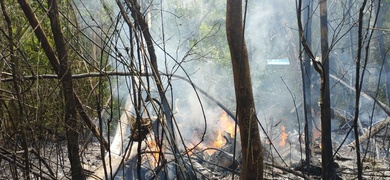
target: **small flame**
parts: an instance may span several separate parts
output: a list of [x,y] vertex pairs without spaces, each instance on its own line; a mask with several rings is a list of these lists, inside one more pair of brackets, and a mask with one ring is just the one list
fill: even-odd
[[216,148],[220,148],[227,143],[226,142],[226,141],[223,137],[221,131],[218,131],[217,139],[212,143],[212,146]]
[[[210,141],[204,142],[203,142],[196,147],[197,150],[208,149],[205,152],[211,155],[215,153],[215,150],[209,149],[206,148],[214,148],[218,149],[223,147],[227,142],[227,141],[223,135],[226,131],[232,137],[230,138],[234,138],[235,130],[235,122],[231,119],[229,118],[228,114],[224,111],[222,111],[222,113],[220,117],[219,116],[219,121],[218,125],[219,125],[218,129],[215,131],[213,131],[213,137]],[[194,152],[190,151],[187,153],[191,154]],[[238,133],[238,128],[237,131]]]
[[[224,111],[223,111],[220,117],[220,119],[219,123],[221,127],[222,127],[224,131],[228,132],[230,134],[231,138],[233,138],[235,133],[235,122],[229,118],[226,112]],[[238,132],[238,129],[237,130]]]
[[158,153],[159,151],[159,146],[158,148],[157,144],[155,140],[148,142],[148,147],[151,152],[154,152],[150,154],[154,157],[149,160],[150,164],[155,165],[153,166],[157,166],[157,165],[159,158],[160,154]]
[[279,145],[281,146],[285,146],[287,138],[288,138],[288,135],[285,131],[285,126],[280,127],[282,128],[281,137]]

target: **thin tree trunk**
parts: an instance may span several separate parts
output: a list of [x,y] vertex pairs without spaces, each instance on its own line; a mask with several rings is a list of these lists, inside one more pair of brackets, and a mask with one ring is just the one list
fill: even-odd
[[80,160],[79,149],[79,135],[78,131],[79,127],[77,119],[76,103],[73,91],[73,86],[71,65],[68,58],[68,53],[66,47],[66,43],[61,29],[61,25],[59,17],[58,4],[57,0],[48,0],[49,10],[48,14],[51,24],[51,29],[53,34],[54,40],[56,46],[59,62],[59,76],[61,80],[64,99],[65,105],[65,121],[67,137],[68,145],[68,157],[70,161],[71,167],[72,179],[77,180],[85,178],[82,172],[82,168]]
[[[356,34],[356,27],[353,27],[355,22],[353,21],[352,14],[355,12],[353,11],[352,10],[353,4],[352,0],[348,0],[347,5],[347,10],[348,20],[347,20],[350,26],[352,27],[349,32],[349,39],[350,53],[351,59],[355,59],[356,52],[354,47],[356,42],[355,41],[354,35]],[[350,97],[352,98],[348,98],[348,104],[349,104],[348,108],[348,112],[349,112],[352,114],[354,110],[354,98]],[[351,87],[352,86],[353,86],[354,79],[355,79],[352,73],[351,72],[351,77],[349,82]],[[353,92],[351,91],[348,93],[352,94]]]
[[355,97],[355,105],[354,118],[353,125],[354,129],[355,145],[356,158],[358,171],[358,179],[361,180],[362,178],[362,166],[360,150],[359,134],[358,130],[358,126],[360,98],[361,87],[362,87],[360,83],[360,77],[361,55],[363,48],[363,21],[364,11],[367,1],[368,0],[364,0],[361,7],[359,11],[358,28],[358,44],[356,62],[356,73],[355,78],[356,76],[355,85],[356,92]]
[[320,98],[321,118],[321,122],[322,158],[322,179],[333,179],[335,175],[332,147],[331,126],[331,115],[330,100],[329,77],[329,56],[328,33],[327,8],[327,0],[320,0],[320,12],[321,40],[322,66],[321,81]]
[[[301,59],[301,70],[303,90],[304,110],[305,128],[304,126],[305,138],[305,147],[306,163],[307,171],[310,172],[311,147],[313,136],[313,120],[311,112],[311,61],[308,54],[305,50],[304,56],[302,61]],[[303,17],[303,22],[305,26],[304,33],[305,38],[309,47],[311,47],[311,19],[310,15],[312,14],[312,3],[310,3],[310,0],[305,0],[303,6],[304,6]]]
[[252,88],[248,58],[248,54],[243,34],[242,13],[242,0],[227,0],[226,29],[227,37],[231,56],[234,79],[237,110],[237,117],[241,134],[241,140],[243,159],[241,170],[240,179],[244,180],[249,179],[263,179],[263,153],[260,138],[258,126],[255,116],[256,114],[253,96]]

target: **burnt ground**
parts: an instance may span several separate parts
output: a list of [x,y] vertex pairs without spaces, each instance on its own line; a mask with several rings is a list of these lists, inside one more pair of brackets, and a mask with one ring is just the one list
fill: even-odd
[[[304,146],[301,147],[291,134],[285,146],[281,147],[275,142],[275,149],[268,144],[263,144],[268,154],[265,158],[265,179],[320,179],[321,150],[317,140],[314,144],[314,150],[311,164],[313,171],[311,175],[307,173],[302,169],[301,159],[304,159]],[[239,173],[240,168],[239,164],[241,158],[238,151],[235,157],[236,161],[232,161],[233,157],[232,151],[233,143],[228,143],[212,154],[208,153],[209,150],[204,149],[195,149],[192,154],[193,166],[197,176],[191,173],[189,179],[196,177],[198,179],[239,179],[239,175],[236,175],[232,178],[232,169]],[[40,176],[50,179],[65,179],[70,177],[69,170],[69,163],[67,155],[66,141],[58,141],[54,142],[46,141],[41,143],[39,152],[34,149],[30,149],[30,159],[31,177],[38,180]],[[389,140],[390,134],[386,128],[377,133],[375,137],[370,139],[368,147],[366,141],[362,146],[363,168],[363,177],[367,179],[386,179],[390,178]],[[1,159],[0,162],[0,179],[23,179],[22,172],[23,163],[22,158],[23,153],[19,150],[10,150],[11,144],[0,148]],[[337,175],[342,179],[356,179],[357,170],[356,161],[356,153],[353,146],[344,145],[339,148],[339,142],[335,142],[334,146],[334,150],[339,149],[335,157]],[[82,148],[82,161],[86,174],[91,174],[101,163],[100,147],[98,142],[94,141],[89,143],[86,149]],[[116,179],[128,179],[135,174],[128,173],[135,167],[130,167],[132,162],[128,162]],[[144,171],[145,179],[151,179],[152,170],[145,168]],[[346,136],[339,132],[334,132],[334,136]],[[17,168],[10,164],[17,164]]]

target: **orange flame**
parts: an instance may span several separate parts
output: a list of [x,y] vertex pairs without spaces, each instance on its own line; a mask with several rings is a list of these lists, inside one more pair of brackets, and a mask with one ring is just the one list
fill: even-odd
[[[235,133],[235,122],[229,118],[226,112],[224,111],[223,111],[220,117],[220,119],[219,123],[221,127],[222,127],[224,131],[228,132],[230,134],[231,138],[233,138]],[[238,132],[238,129],[237,130]]]
[[212,143],[212,146],[216,148],[221,148],[224,144],[225,146],[226,141],[223,137],[221,131],[218,131],[217,139]]
[[285,131],[285,127],[284,126],[280,127],[282,128],[281,137],[279,144],[281,146],[285,146],[287,138],[288,138],[288,135]]
[[159,152],[159,146],[158,148],[157,144],[155,140],[151,141],[148,142],[148,147],[151,152],[154,152],[150,154],[154,157],[149,160],[150,164],[155,165],[153,166],[157,166],[158,161],[159,159],[159,155],[161,155],[157,152]]
[[[218,121],[219,126],[217,130],[213,132],[216,136],[215,138],[213,137],[210,141],[204,142],[203,142],[196,147],[196,149],[205,149],[208,147],[210,147],[218,149],[224,146],[227,142],[227,141],[223,136],[224,133],[226,132],[230,134],[231,138],[233,138],[235,133],[235,122],[231,119],[229,118],[227,113],[224,111],[222,111],[222,113],[220,117],[219,118],[219,123]],[[208,149],[207,151],[204,151],[210,155],[211,155],[216,152],[215,151],[215,150]],[[194,153],[190,151],[187,153],[191,154]],[[237,131],[238,133],[238,128]]]
[[[222,133],[223,132],[219,131],[217,133],[217,137],[211,144],[211,146],[218,149],[219,148],[220,148],[226,144],[226,139],[223,138]],[[211,150],[207,151],[208,154],[211,155],[215,153],[215,150]]]

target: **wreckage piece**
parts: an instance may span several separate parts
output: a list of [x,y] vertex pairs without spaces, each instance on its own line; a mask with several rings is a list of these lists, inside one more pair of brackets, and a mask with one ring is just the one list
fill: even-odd
[[150,132],[152,127],[152,122],[150,118],[140,118],[140,120],[139,121],[134,118],[134,119],[130,121],[130,140],[134,141],[139,142],[143,141]]
[[[130,160],[134,160],[137,158],[138,150],[138,146],[139,146],[138,142],[134,141],[133,141],[130,148],[124,153],[119,155],[111,153],[111,155],[107,155],[105,158],[107,174],[109,179],[113,179],[115,177],[119,170],[122,166],[124,161]],[[87,180],[102,179],[106,179],[105,176],[104,167],[102,163]],[[147,145],[145,141],[141,141],[141,149],[142,151],[146,149]],[[109,159],[111,159],[111,163],[109,163]],[[112,177],[109,176],[113,175],[112,176]]]
[[[133,107],[131,100],[127,100],[124,111],[121,116],[117,126],[116,131],[114,138],[110,147],[110,152],[105,155],[104,159],[105,164],[100,164],[98,168],[94,171],[92,175],[88,177],[89,180],[98,179],[106,179],[105,174],[105,168],[108,176],[115,176],[118,170],[122,165],[125,159],[131,159],[136,157],[137,153],[138,141],[133,142],[132,146],[128,149],[124,146],[124,142],[125,142],[127,138],[126,134],[127,130],[132,122],[135,122],[135,118],[130,112]],[[141,149],[146,149],[147,145],[144,140],[143,142],[142,140]]]

